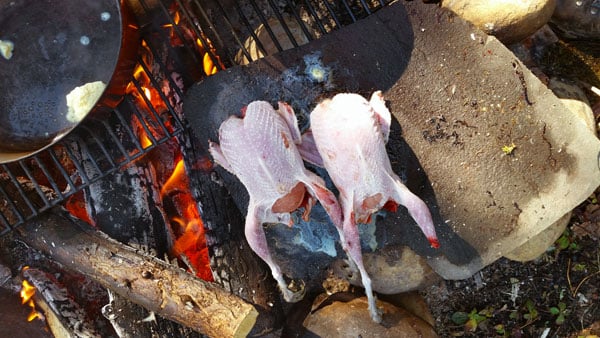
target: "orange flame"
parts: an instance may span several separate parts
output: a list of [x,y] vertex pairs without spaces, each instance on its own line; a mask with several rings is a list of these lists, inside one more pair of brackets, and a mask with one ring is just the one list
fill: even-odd
[[137,80],[143,83],[148,83],[151,81],[150,80],[141,64],[137,64],[134,70],[133,77]]
[[[212,58],[210,54],[209,53],[205,51],[205,48],[200,38],[196,38],[196,44],[200,52],[200,54],[203,54],[203,70],[206,75],[211,76],[209,75],[214,75],[218,70],[214,63]],[[214,51],[211,47],[211,51],[214,55]],[[217,59],[218,61],[218,56],[215,56]],[[210,44],[210,41],[207,42]]]
[[204,71],[206,75],[214,75],[216,72],[217,74],[217,68],[214,64],[209,54],[210,53],[205,53],[203,59],[203,61]]
[[213,57],[221,68],[225,68],[219,57],[216,53],[216,49],[212,45],[211,41],[203,35],[203,37],[207,43],[208,50],[210,50],[210,54],[207,49],[202,42],[201,38],[196,38],[196,45],[199,51],[203,58],[203,69],[204,73],[208,76],[213,75],[217,73],[218,69],[213,60]]
[[164,198],[174,191],[178,192],[177,201],[181,208],[181,215],[177,217],[173,217],[172,221],[180,228],[178,232],[182,233],[176,240],[173,246],[174,254],[181,257],[182,255],[186,257],[199,278],[209,281],[213,280],[209,264],[208,249],[206,245],[204,231],[204,226],[195,202],[189,189],[189,180],[186,174],[183,160],[181,158],[178,162],[170,178],[166,181],[161,190],[161,194]]
[[[173,14],[173,21],[175,25],[178,25],[180,21],[180,15],[179,11],[175,11]],[[171,23],[162,25],[163,28],[169,28],[173,27],[173,24],[169,24]]]
[[132,95],[135,99],[137,104],[143,109],[147,111],[150,109],[148,102],[156,112],[166,111],[167,107],[163,99],[157,89],[152,86],[150,78],[142,66],[139,63],[134,70],[133,78],[139,83],[139,90],[136,86],[133,81],[128,84],[126,88],[126,93]]
[[145,149],[153,145],[153,143],[146,133],[147,132],[142,132],[140,136],[140,143],[143,149]]
[[32,298],[35,294],[36,290],[34,286],[30,284],[27,280],[23,280],[22,284],[22,288],[20,292],[20,295],[22,300],[22,304],[24,304],[31,300]]
[[185,169],[183,160],[179,160],[174,169],[170,177],[164,184],[161,190],[161,195],[164,197],[170,192],[178,190],[182,190],[185,189],[188,183],[185,174]]
[[[32,285],[26,280],[22,280],[22,288],[20,292],[20,296],[22,300],[22,304],[27,304],[31,309],[31,311],[27,318],[27,321],[30,322],[37,318],[43,319],[43,315],[36,310],[35,304],[33,300],[33,296],[34,296],[36,292],[36,288]],[[23,270],[27,269],[29,267],[24,267]]]

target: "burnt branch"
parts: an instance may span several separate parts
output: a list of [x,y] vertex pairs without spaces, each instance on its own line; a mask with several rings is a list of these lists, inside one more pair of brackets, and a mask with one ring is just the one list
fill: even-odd
[[59,327],[74,337],[80,337],[101,338],[100,333],[95,330],[93,322],[88,318],[84,309],[70,297],[69,291],[54,279],[53,275],[37,269],[30,268],[23,271],[23,278],[27,279],[37,290],[36,295],[41,294],[36,299],[36,303],[41,305],[42,308],[48,308],[43,312],[56,318],[48,318],[49,325],[55,329]]
[[105,287],[126,298],[161,316],[189,327],[208,336],[221,337],[245,337],[254,326],[258,313],[252,305],[227,292],[217,285],[203,281],[178,268],[126,246],[93,229],[86,223],[73,218],[60,208],[56,208],[35,218],[18,229],[21,240],[67,267],[89,277]]

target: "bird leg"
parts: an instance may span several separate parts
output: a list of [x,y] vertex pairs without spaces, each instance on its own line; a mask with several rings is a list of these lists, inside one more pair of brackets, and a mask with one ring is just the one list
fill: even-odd
[[433,248],[439,248],[439,242],[437,238],[435,229],[430,211],[426,204],[418,196],[413,193],[396,178],[394,181],[396,196],[393,197],[401,204],[405,206],[410,214],[427,238]]
[[303,284],[299,286],[299,290],[291,290],[284,278],[280,268],[278,265],[273,259],[269,250],[264,230],[258,216],[260,211],[259,208],[254,207],[253,201],[251,199],[248,209],[248,214],[246,218],[245,229],[245,235],[250,247],[269,267],[273,277],[276,281],[282,293],[284,298],[287,302],[294,303],[303,299],[305,292],[304,286]]
[[341,236],[342,245],[349,259],[353,262],[360,272],[361,279],[368,301],[368,307],[372,320],[377,323],[381,323],[382,319],[382,313],[376,304],[376,297],[373,292],[371,279],[366,270],[363,262],[361,244],[357,224],[356,224],[353,211],[351,211],[349,215],[345,215],[344,224]]

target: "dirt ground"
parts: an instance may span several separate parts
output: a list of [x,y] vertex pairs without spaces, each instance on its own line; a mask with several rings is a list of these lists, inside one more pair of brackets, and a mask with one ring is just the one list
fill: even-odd
[[[600,335],[600,203],[600,188],[595,193],[575,209],[566,231],[543,255],[534,261],[523,263],[500,259],[467,280],[443,282],[422,292],[436,321],[436,330],[441,337],[465,336],[466,337],[596,337]],[[565,77],[577,82],[600,87],[600,48],[587,44],[579,45],[562,42],[547,49],[538,56],[539,66],[545,75]],[[600,97],[588,91],[588,96],[593,108],[596,122],[600,121]]]
[[595,334],[600,336],[600,248],[598,240],[600,236],[600,206],[595,196],[600,197],[597,193],[575,210],[569,226],[553,247],[535,261],[523,263],[502,259],[487,267],[469,279],[458,281],[447,281],[426,290],[422,293],[428,304],[436,321],[436,330],[441,337],[463,336],[468,337],[575,337]]

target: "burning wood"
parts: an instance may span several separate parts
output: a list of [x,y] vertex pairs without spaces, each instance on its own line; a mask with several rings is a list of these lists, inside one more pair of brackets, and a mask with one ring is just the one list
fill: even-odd
[[230,336],[237,337],[246,336],[255,324],[258,314],[253,306],[230,294],[219,287],[196,278],[183,271],[153,257],[148,256],[121,244],[90,228],[88,224],[71,218],[59,209],[54,209],[19,228],[22,241],[68,267],[93,279],[102,285],[146,308],[164,317],[182,324],[207,335],[218,337]]
[[178,211],[179,216],[173,217],[171,223],[175,232],[176,239],[172,246],[173,254],[177,257],[184,259],[188,266],[193,272],[197,276],[207,281],[212,281],[213,279],[209,264],[208,250],[205,239],[204,226],[194,200],[189,189],[189,180],[186,174],[183,159],[178,162],[171,176],[164,184],[161,190],[161,196],[164,204],[165,199],[170,199]]
[[164,205],[168,201],[176,210],[178,216],[174,216],[170,219],[176,240],[174,242],[171,248],[173,255],[183,260],[191,271],[197,276],[207,281],[213,281],[212,271],[210,269],[210,261],[204,235],[204,225],[196,206],[196,202],[192,196],[189,186],[189,180],[186,174],[183,159],[180,159],[168,180],[163,184],[160,194]]
[[[35,301],[45,309],[47,316],[49,325],[56,327],[53,331],[58,330],[64,330],[76,337],[100,337],[101,335],[95,331],[93,324],[87,316],[84,309],[79,306],[70,296],[67,290],[58,283],[53,276],[40,270],[31,268],[26,268],[22,273],[24,278],[23,283],[24,288],[21,293],[21,297],[25,293],[31,294],[30,299],[35,294],[39,294]],[[28,319],[30,321],[41,315],[33,308],[32,313]],[[33,298],[28,301],[33,305]],[[24,303],[26,298],[23,298]]]

